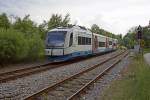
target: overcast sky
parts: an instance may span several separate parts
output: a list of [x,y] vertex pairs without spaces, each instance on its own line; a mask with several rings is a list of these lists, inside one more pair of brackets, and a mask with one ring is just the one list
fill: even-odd
[[87,27],[91,27],[92,24],[97,24],[102,28],[106,30],[114,33],[117,34],[122,33],[120,34],[125,34],[131,27],[139,25],[145,26],[149,24],[148,23],[150,19],[150,1],[148,0],[0,0],[0,13],[4,12],[10,15],[12,14],[21,17],[26,16],[24,15],[30,14],[31,16],[30,18],[38,23],[40,23],[44,20],[48,20],[53,13],[56,13],[64,15],[68,13],[71,15],[71,23],[76,23],[76,21],[78,25],[83,25]]

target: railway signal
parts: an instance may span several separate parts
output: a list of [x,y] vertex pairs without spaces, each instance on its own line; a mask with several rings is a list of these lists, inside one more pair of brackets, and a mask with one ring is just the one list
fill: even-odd
[[141,52],[142,52],[143,55],[141,44],[142,36],[142,27],[139,25],[137,29],[137,33],[136,34],[138,42],[137,48],[138,47],[139,47],[138,51]]
[[137,36],[138,39],[142,39],[142,32],[140,31],[138,31]]
[[142,39],[142,28],[139,24],[139,27],[137,29],[137,37],[138,41],[140,39]]

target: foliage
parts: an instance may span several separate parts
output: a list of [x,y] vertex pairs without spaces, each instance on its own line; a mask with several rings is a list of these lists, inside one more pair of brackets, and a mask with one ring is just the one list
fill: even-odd
[[47,22],[46,21],[42,21],[44,22],[38,26],[38,32],[41,38],[44,39],[45,39],[45,38],[47,31]]
[[6,14],[4,13],[3,12],[0,16],[0,27],[2,27],[8,29],[10,27],[10,23]]
[[31,49],[28,50],[28,54],[26,58],[30,60],[35,60],[43,57],[44,53],[44,42],[40,37],[38,34],[33,34],[32,37],[28,38],[26,38],[26,39],[28,43],[28,47]]
[[136,43],[137,45],[137,41],[135,41],[136,39],[135,38],[135,34],[131,33],[127,33],[124,37],[123,39],[124,43],[125,46],[129,48],[133,48]]
[[48,28],[49,30],[57,27],[64,26],[65,27],[66,25],[67,27],[70,21],[70,15],[69,14],[65,14],[67,15],[63,18],[62,19],[62,15],[56,14],[52,14],[52,15],[49,21],[48,22]]
[[24,34],[16,30],[12,29],[7,29],[7,30],[3,28],[0,28],[0,51],[1,49],[0,54],[0,61],[4,63],[20,61],[25,59],[32,60],[38,59],[42,57],[44,54],[44,45],[42,39],[37,35],[36,34],[31,37],[32,38],[27,38]]
[[[4,25],[0,23],[0,51],[0,59],[3,63],[14,62],[24,60],[35,60],[40,58],[44,56],[44,35],[46,34],[46,30],[44,25],[45,23],[40,24],[42,25],[37,26],[29,17],[29,15],[26,16],[22,19],[18,17],[16,17],[16,20],[11,25],[6,14],[2,14],[1,16],[0,14],[0,22],[3,22],[4,24]],[[4,19],[6,20],[1,20]]]
[[7,30],[3,28],[0,28],[0,60],[1,62],[5,62],[5,63],[14,60],[12,61],[16,61],[24,58],[27,56],[28,52],[29,49],[28,44],[24,37],[22,33],[17,31],[13,29],[7,29]]
[[105,35],[110,36],[109,32],[105,31],[105,30],[100,28],[97,24],[93,24],[91,27],[91,32],[103,35],[107,36]]
[[60,25],[65,27],[66,25],[67,27],[70,21],[70,15],[68,14],[67,13],[61,23],[62,24]]
[[29,17],[31,16],[29,15],[27,15],[22,19],[18,17],[18,19],[17,17],[15,23],[13,24],[13,28],[22,32],[23,33],[27,36],[31,36],[33,32],[34,33],[38,33],[36,25]]
[[95,33],[99,33],[100,29],[98,25],[94,24],[91,26],[91,32]]
[[94,24],[92,25],[90,31],[91,29],[91,32],[103,35],[115,38],[118,37],[112,33],[109,32],[105,30],[100,28],[97,24]]
[[[132,27],[124,37],[123,39],[123,43],[126,47],[131,48],[136,44],[138,44],[137,34],[135,33],[137,33],[136,29],[138,28],[136,27]],[[142,40],[142,45],[145,45],[143,46],[147,48],[150,47],[150,29],[147,27],[143,27],[142,34],[142,38],[141,42]]]
[[149,48],[148,47],[150,48],[150,29],[148,27],[144,27],[143,30],[143,39],[145,42],[145,47]]
[[31,49],[28,50],[28,54],[26,58],[31,59],[37,59],[43,55],[44,55],[44,42],[43,44],[44,40],[43,42],[42,38],[43,40],[46,33],[46,30],[44,29],[46,24],[46,22],[45,22],[41,24],[37,27],[37,26],[29,17],[31,16],[27,15],[23,18],[24,19],[19,18],[18,17],[13,25],[13,28],[20,31],[24,34],[24,38],[26,39],[28,43],[28,47]]
[[149,53],[150,52],[150,48],[144,48],[143,52],[144,50],[144,53]]

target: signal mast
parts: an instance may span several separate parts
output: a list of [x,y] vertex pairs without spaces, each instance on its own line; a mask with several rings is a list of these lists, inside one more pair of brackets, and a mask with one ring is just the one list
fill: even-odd
[[143,30],[141,26],[139,25],[137,29],[136,37],[137,35],[137,37],[139,50],[137,51],[142,52],[141,42],[142,38],[142,30]]

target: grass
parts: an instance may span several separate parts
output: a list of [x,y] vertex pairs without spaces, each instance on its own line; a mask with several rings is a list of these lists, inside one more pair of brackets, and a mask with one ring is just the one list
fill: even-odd
[[144,48],[144,53],[150,53],[150,48]]
[[130,65],[123,73],[123,77],[121,79],[114,81],[110,87],[104,91],[103,95],[102,96],[102,100],[150,100],[150,66],[145,63],[142,56],[141,55],[137,55],[133,60],[133,61]]

